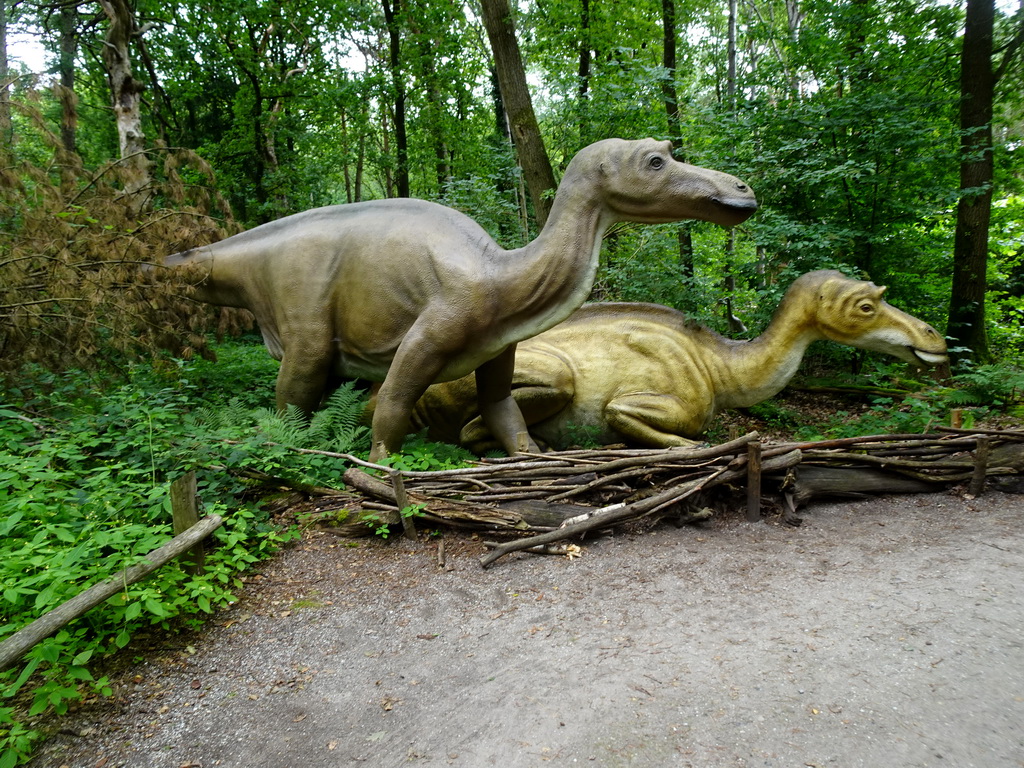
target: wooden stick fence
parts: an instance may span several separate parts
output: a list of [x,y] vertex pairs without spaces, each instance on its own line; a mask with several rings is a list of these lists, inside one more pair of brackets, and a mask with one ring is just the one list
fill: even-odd
[[[823,441],[762,444],[755,431],[718,446],[684,449],[609,449],[566,451],[482,460],[476,467],[436,472],[400,472],[408,502],[424,505],[425,522],[533,535],[519,541],[500,544],[482,560],[485,566],[504,554],[551,543],[597,528],[604,528],[655,515],[675,514],[681,520],[694,519],[694,500],[714,488],[745,484],[747,520],[760,520],[763,482],[775,483],[793,506],[844,488],[852,493],[927,492],[970,480],[969,493],[980,494],[988,477],[1018,474],[1024,467],[1024,432],[1000,430],[972,431],[946,428],[934,433],[863,436]],[[397,512],[395,470],[381,469],[390,473],[391,484],[379,481],[359,467],[348,470],[343,479],[350,488],[385,505],[392,513]],[[358,462],[371,471],[374,466]]]

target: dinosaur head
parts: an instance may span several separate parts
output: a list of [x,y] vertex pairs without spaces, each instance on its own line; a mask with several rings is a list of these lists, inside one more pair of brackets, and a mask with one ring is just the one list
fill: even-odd
[[948,360],[945,339],[932,326],[890,305],[881,298],[887,289],[869,282],[850,279],[836,271],[809,272],[797,281],[818,282],[815,309],[818,328],[825,338],[855,347],[888,354],[920,366],[938,365]]
[[598,188],[604,205],[612,216],[618,220],[646,223],[663,223],[687,219],[701,220],[728,226],[742,223],[758,209],[755,194],[744,182],[728,174],[679,162],[672,157],[670,142],[650,139],[636,140],[608,139],[588,146],[577,155],[567,172],[576,164]]

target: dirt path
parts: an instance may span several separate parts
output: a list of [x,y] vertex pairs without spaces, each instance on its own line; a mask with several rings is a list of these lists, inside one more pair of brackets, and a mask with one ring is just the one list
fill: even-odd
[[659,527],[651,533],[608,536],[588,542],[581,559],[512,555],[483,572],[476,561],[478,543],[449,538],[447,569],[437,568],[436,543],[365,543],[353,548],[324,533],[279,557],[216,626],[196,637],[169,639],[174,647],[128,671],[114,700],[84,711],[44,747],[33,766],[247,768],[431,765],[477,766],[775,766],[1021,768],[1024,756],[1024,498],[992,493],[973,501],[932,494],[811,507],[800,529],[728,519],[700,528]]

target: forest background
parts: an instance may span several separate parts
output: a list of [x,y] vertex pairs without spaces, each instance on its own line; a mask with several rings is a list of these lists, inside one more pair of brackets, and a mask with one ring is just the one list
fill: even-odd
[[[7,368],[20,358],[88,363],[106,342],[91,332],[105,326],[137,343],[153,340],[153,323],[174,327],[167,315],[142,318],[132,291],[105,291],[131,281],[113,262],[147,260],[307,208],[391,196],[413,196],[440,201],[472,215],[508,248],[533,238],[559,173],[579,148],[607,136],[671,138],[680,159],[737,174],[754,187],[762,206],[759,215],[733,233],[701,224],[620,227],[607,241],[594,299],[648,300],[672,305],[725,332],[760,328],[789,280],[810,269],[837,268],[890,286],[889,300],[950,333],[952,346],[978,362],[1020,352],[1024,341],[1024,240],[1021,196],[1024,80],[1019,52],[1024,32],[1024,11],[983,0],[962,4],[895,0],[745,2],[584,0],[522,3],[512,15],[505,0],[471,3],[427,1],[244,3],[227,7],[200,2],[4,2],[0,3],[0,150],[3,154],[3,246],[10,257],[0,263],[0,353]],[[29,73],[7,59],[6,35],[32,32],[49,53],[47,73]],[[524,103],[512,82],[528,87]]]
[[[957,399],[998,408],[1022,396],[1024,337],[1024,5],[893,0],[527,0],[511,8],[505,0],[365,0],[213,3],[140,0],[0,1],[0,640],[88,585],[133,563],[168,536],[166,481],[195,467],[206,509],[226,514],[203,575],[168,566],[34,648],[21,666],[0,673],[0,768],[24,762],[48,727],[41,719],[111,691],[93,663],[113,656],[146,629],[187,626],[233,600],[243,571],[290,535],[253,503],[244,477],[257,471],[319,485],[337,484],[344,463],[288,453],[287,444],[351,451],[366,432],[354,422],[351,390],[311,425],[280,419],[272,408],[273,362],[253,344],[218,349],[219,363],[205,361],[212,332],[242,327],[246,318],[181,299],[179,286],[143,281],[137,265],[314,206],[396,196],[428,198],[463,210],[509,249],[535,237],[563,168],[582,146],[607,137],[671,139],[681,160],[732,173],[753,186],[762,208],[748,223],[729,231],[699,223],[617,226],[606,239],[593,300],[653,301],[676,307],[725,334],[746,339],[761,331],[790,280],[811,269],[833,268],[889,286],[888,301],[946,331],[963,389],[877,401],[877,413],[905,419],[863,427],[875,431],[924,430]],[[815,353],[839,371],[887,364],[833,344]],[[12,42],[29,36],[45,50],[45,71],[29,71]],[[416,448],[402,460],[428,470],[446,461],[435,448]]]

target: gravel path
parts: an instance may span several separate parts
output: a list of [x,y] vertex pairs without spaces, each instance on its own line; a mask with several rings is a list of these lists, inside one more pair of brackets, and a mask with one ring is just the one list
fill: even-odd
[[447,537],[447,567],[437,567],[437,539],[415,544],[364,542],[355,547],[322,532],[284,553],[249,583],[244,598],[202,634],[165,639],[165,648],[120,675],[116,698],[82,710],[43,748],[32,766],[212,768],[444,765],[461,766],[775,766],[1020,768],[1024,761],[1024,499],[992,492],[973,501],[941,494],[813,506],[800,529],[728,518],[707,525],[592,538],[579,559],[513,555],[482,571],[476,560],[483,546],[467,537]]

